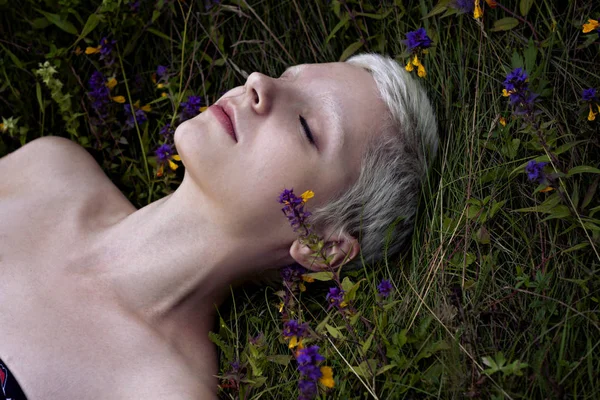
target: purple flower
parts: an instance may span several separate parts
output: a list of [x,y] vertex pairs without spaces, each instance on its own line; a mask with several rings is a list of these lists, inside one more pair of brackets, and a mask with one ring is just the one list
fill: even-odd
[[547,162],[537,162],[534,160],[530,160],[526,166],[525,171],[530,181],[536,181],[539,183],[543,183],[546,179],[543,169]]
[[316,381],[306,380],[302,379],[298,381],[298,386],[300,393],[298,400],[312,400],[317,394],[317,385]]
[[202,98],[199,96],[189,96],[187,102],[183,102],[179,105],[183,108],[181,115],[182,121],[192,118],[198,115]]
[[472,0],[454,0],[453,5],[459,12],[459,14],[468,13],[472,13],[474,10],[474,1]]
[[139,11],[140,1],[141,0],[137,0],[129,4],[130,9],[133,13],[137,13]]
[[527,85],[527,80],[528,76],[526,72],[520,68],[516,68],[508,74],[504,82],[505,89],[509,92],[521,90],[523,88]]
[[[310,364],[315,365],[319,362],[325,360],[325,358],[317,352],[321,349],[317,345],[313,345],[299,350],[296,358],[298,363],[302,366],[306,366]],[[300,372],[302,372],[299,367]]]
[[432,45],[432,40],[427,36],[425,28],[419,28],[419,29],[407,33],[406,35],[407,39],[403,42],[407,45],[409,52],[413,52],[416,48],[424,49],[428,48]]
[[521,68],[516,68],[508,74],[504,82],[503,81],[504,87],[503,95],[509,97],[510,104],[515,108],[515,115],[531,114],[530,115],[534,114],[534,105],[538,100],[539,95],[529,89],[527,80],[529,75]]
[[309,362],[308,363],[299,365],[298,368],[299,372],[305,377],[313,381],[317,381],[318,379],[322,377],[322,373],[319,367]]
[[165,66],[159,65],[157,68],[156,73],[159,78],[161,78],[165,75],[166,75],[168,68]]
[[301,275],[308,272],[307,269],[297,264],[293,264],[282,268],[280,272],[281,276],[284,281],[289,283],[297,281],[301,279]]
[[105,84],[105,79],[102,73],[96,70],[92,75],[88,83],[91,90],[88,95],[92,101],[92,105],[96,112],[100,118],[105,118],[108,116],[107,107],[110,102],[110,92],[108,88]]
[[219,4],[220,2],[220,0],[205,0],[205,9],[208,10],[212,8],[214,6]]
[[389,280],[383,279],[377,288],[379,293],[383,298],[388,297],[391,293],[393,289],[393,288]]
[[596,89],[594,88],[587,88],[589,89],[584,89],[582,93],[582,100],[585,101],[589,102],[594,101],[598,101],[598,100],[596,96]]
[[173,134],[174,133],[174,129],[172,128],[171,124],[167,124],[161,128],[159,132],[160,135],[163,136],[167,137]]
[[131,105],[125,103],[124,108],[127,119],[125,123],[126,129],[132,129],[135,125],[136,120],[138,125],[140,125],[147,121],[147,117],[145,112],[139,108],[135,110],[135,122],[134,120],[134,115],[132,114]]
[[172,146],[166,143],[160,146],[159,146],[155,152],[158,161],[164,163],[166,163],[174,153]]
[[283,333],[284,337],[304,337],[308,328],[308,323],[300,323],[296,320],[290,320],[284,323],[284,328]]
[[341,289],[337,287],[333,287],[329,289],[329,293],[327,294],[326,299],[327,300],[329,304],[329,308],[333,307],[334,306],[339,308],[345,306],[341,303],[343,303],[344,297],[344,291]]
[[305,234],[308,235],[309,231],[309,225],[307,224],[307,220],[311,213],[304,210],[305,203],[301,197],[297,197],[293,192],[293,189],[289,190],[285,189],[280,195],[278,200],[280,204],[284,204],[282,211],[290,223],[295,232],[300,228],[304,228],[306,230]]

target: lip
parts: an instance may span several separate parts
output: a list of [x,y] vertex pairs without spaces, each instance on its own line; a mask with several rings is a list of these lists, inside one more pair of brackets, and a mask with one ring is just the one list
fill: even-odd
[[209,108],[215,116],[218,121],[228,134],[232,137],[235,142],[237,142],[237,137],[235,132],[235,128],[233,120],[230,116],[232,114],[230,110],[220,105],[215,104],[209,107]]

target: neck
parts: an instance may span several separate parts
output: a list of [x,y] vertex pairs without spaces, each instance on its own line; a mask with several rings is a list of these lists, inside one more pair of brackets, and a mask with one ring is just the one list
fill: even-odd
[[216,307],[230,294],[230,285],[268,269],[290,263],[289,248],[283,245],[277,232],[249,232],[233,234],[215,209],[196,193],[190,194],[184,180],[176,192],[126,216],[118,222],[103,230],[92,240],[86,257],[98,266],[92,270],[114,290],[119,300],[124,306],[156,327],[181,325],[178,321],[200,320],[212,322]]

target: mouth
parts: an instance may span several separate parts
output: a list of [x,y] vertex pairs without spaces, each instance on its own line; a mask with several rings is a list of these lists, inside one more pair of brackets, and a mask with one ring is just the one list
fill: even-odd
[[213,113],[218,121],[227,133],[232,137],[235,142],[237,142],[237,136],[235,130],[234,124],[232,119],[230,116],[232,112],[219,105],[215,104],[208,108],[213,112]]

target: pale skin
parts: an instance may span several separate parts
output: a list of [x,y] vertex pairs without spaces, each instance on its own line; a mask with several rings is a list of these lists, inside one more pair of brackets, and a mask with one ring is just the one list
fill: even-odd
[[[131,398],[146,392],[146,398],[214,398],[217,391],[217,354],[207,335],[212,328],[217,307],[230,293],[231,285],[259,272],[297,262],[314,271],[329,267],[314,260],[288,224],[276,200],[283,188],[293,188],[298,195],[309,189],[316,192],[308,207],[324,204],[357,180],[364,147],[382,131],[386,109],[368,72],[345,63],[297,65],[277,80],[254,72],[243,85],[226,93],[216,104],[226,108],[233,121],[237,142],[228,134],[211,109],[180,125],[175,134],[175,145],[185,167],[184,181],[175,192],[136,211],[82,147],[61,138],[40,138],[0,160],[6,178],[0,188],[0,270],[6,278],[0,286],[0,354],[32,400],[55,392],[67,398]],[[330,244],[334,268],[358,255],[359,243],[352,235],[321,232]],[[309,142],[298,116],[305,120],[317,145]],[[50,362],[60,378],[50,378],[44,366]]]

